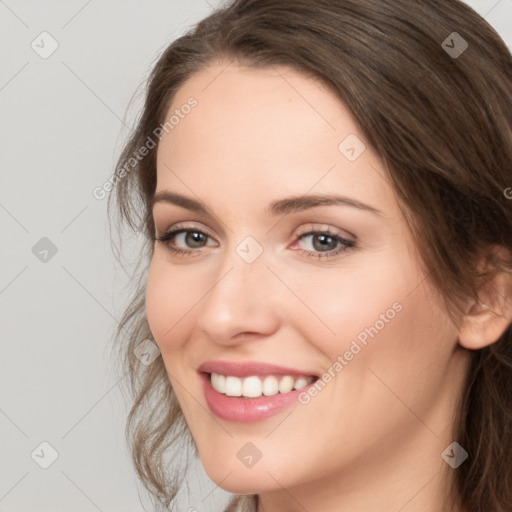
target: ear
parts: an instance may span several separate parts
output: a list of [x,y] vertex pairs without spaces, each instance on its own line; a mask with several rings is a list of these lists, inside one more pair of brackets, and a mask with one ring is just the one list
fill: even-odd
[[[501,270],[495,268],[490,278],[480,287],[478,301],[470,300],[459,329],[459,344],[468,349],[480,349],[497,341],[512,323],[512,273]],[[498,252],[503,257],[504,248],[500,248]]]

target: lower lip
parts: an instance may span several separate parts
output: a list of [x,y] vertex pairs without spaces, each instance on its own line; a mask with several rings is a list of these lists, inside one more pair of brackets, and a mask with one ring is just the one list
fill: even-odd
[[305,391],[317,381],[314,381],[299,390],[294,390],[287,393],[281,393],[271,396],[262,396],[257,398],[239,397],[228,396],[217,391],[212,387],[209,374],[201,373],[200,376],[203,382],[203,387],[206,401],[211,411],[218,417],[224,420],[236,422],[251,423],[262,420],[277,414],[286,408],[297,402],[299,394]]

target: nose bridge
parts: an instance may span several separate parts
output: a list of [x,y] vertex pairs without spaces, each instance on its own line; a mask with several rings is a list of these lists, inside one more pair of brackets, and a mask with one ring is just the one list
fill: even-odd
[[271,278],[275,278],[266,266],[267,262],[263,252],[255,257],[255,246],[251,240],[246,240],[229,250],[228,254],[223,257],[222,262],[217,268],[215,279],[203,300],[198,316],[198,322],[203,332],[215,341],[220,342],[227,342],[240,333],[249,333],[269,334],[277,328],[278,322],[278,311],[271,290],[273,286]]

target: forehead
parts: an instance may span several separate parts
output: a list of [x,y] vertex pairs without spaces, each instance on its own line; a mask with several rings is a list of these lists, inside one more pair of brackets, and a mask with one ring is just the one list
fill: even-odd
[[341,134],[355,131],[355,121],[347,109],[324,85],[288,68],[280,67],[253,68],[241,67],[233,63],[227,64],[217,63],[194,75],[178,90],[169,109],[168,116],[187,103],[190,97],[196,97],[198,104],[180,124],[174,127],[168,138],[177,143],[182,137],[198,139],[211,150],[218,143],[226,143],[246,150],[248,156],[257,158],[262,155],[261,148],[273,145],[282,152],[288,149],[303,154],[307,149],[300,144],[305,137],[312,143],[326,142],[321,149],[336,148],[336,141]]
[[[385,179],[377,157],[367,144],[351,112],[324,84],[286,67],[249,68],[227,63],[217,63],[194,75],[177,91],[165,119],[176,113],[180,121],[160,141],[157,154],[158,190],[169,188],[186,192],[188,184],[194,184],[195,192],[209,195],[226,194],[231,190],[247,197],[260,197],[264,195],[305,194],[309,192],[334,192],[356,195],[361,200],[381,204],[394,200]],[[342,150],[346,140],[359,152],[365,147],[361,155],[355,160],[348,159]],[[194,108],[181,110],[193,98],[198,102]]]

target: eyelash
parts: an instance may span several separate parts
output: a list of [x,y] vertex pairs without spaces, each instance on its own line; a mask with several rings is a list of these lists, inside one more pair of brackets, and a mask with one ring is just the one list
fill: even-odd
[[[334,233],[328,230],[311,230],[298,236],[296,240],[299,241],[308,236],[315,235],[326,235],[332,238],[339,243],[342,243],[340,248],[326,252],[321,252],[309,251],[301,249],[297,250],[306,257],[318,260],[324,260],[333,258],[350,249],[356,247],[356,243],[346,239]],[[199,229],[188,227],[178,227],[165,233],[159,237],[155,237],[154,240],[164,244],[168,250],[175,255],[181,257],[192,256],[192,253],[200,253],[202,248],[194,249],[183,249],[174,247],[171,243],[176,236],[181,233],[199,233],[209,238],[213,238],[206,233]]]

